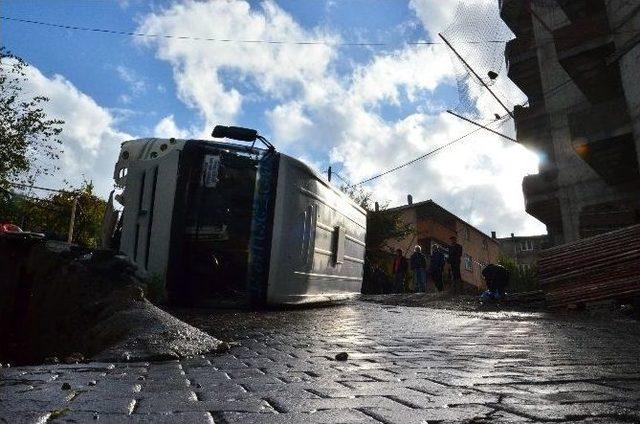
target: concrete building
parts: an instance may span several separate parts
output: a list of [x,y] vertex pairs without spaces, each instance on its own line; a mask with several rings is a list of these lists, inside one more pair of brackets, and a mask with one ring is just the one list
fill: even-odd
[[539,153],[542,159],[538,174],[526,176],[522,183],[527,212],[546,224],[551,244],[561,244],[640,222],[640,180],[639,167],[640,141],[640,85],[637,80],[640,69],[640,2],[623,0],[500,0],[501,17],[517,37],[507,43],[505,54],[510,77],[528,97],[528,105],[513,109],[518,142]]
[[[512,232],[510,237],[501,238],[497,238],[500,248],[501,255],[514,260],[517,265],[522,268],[530,269],[536,266],[539,252],[548,247],[549,240],[547,235],[525,236],[515,236]],[[492,233],[492,237],[495,237],[495,233]]]
[[386,243],[394,250],[398,248],[402,249],[406,256],[410,256],[415,245],[420,245],[425,253],[431,252],[433,248],[437,246],[446,250],[451,236],[456,236],[459,244],[463,247],[463,257],[461,263],[461,277],[471,291],[480,291],[485,285],[480,271],[489,263],[496,263],[500,254],[498,242],[431,200],[421,202],[413,204],[410,195],[408,205],[388,209],[379,213],[398,213],[401,220],[413,228],[413,232],[401,240],[390,240]]

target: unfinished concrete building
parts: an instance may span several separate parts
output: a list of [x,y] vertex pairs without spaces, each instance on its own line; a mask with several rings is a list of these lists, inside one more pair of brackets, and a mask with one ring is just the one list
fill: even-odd
[[528,104],[515,107],[514,114],[518,142],[540,154],[542,160],[538,174],[526,176],[523,181],[526,211],[546,224],[551,244],[565,243],[640,222],[640,179],[639,175],[640,129],[640,1],[616,0],[500,0],[500,16],[517,37],[507,43],[505,54],[509,77],[528,97]]

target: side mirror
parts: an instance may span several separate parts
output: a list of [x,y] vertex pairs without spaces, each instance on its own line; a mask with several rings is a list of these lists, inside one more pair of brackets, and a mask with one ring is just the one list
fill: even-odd
[[213,130],[212,137],[217,138],[228,138],[240,141],[250,142],[254,142],[258,137],[258,132],[253,129],[231,126],[225,126],[217,125]]

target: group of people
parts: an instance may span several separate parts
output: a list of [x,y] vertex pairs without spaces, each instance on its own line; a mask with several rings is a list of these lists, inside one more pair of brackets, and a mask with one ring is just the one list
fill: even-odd
[[[462,294],[461,263],[464,248],[457,242],[457,237],[451,236],[449,245],[445,247],[433,246],[430,253],[424,254],[421,246],[416,245],[410,257],[406,258],[401,249],[396,249],[392,267],[392,275],[390,280],[380,265],[375,265],[369,270],[370,283],[365,290],[363,286],[364,293],[403,293],[408,291],[427,292],[427,280],[431,280],[438,292],[442,292],[444,288],[445,265],[449,263],[451,284],[450,288],[451,294]],[[488,264],[482,270],[482,275],[486,283],[486,289],[481,296],[481,301],[499,300],[505,296],[505,289],[508,285],[510,277],[509,271],[499,264]],[[410,288],[405,284],[411,281],[408,276],[412,277],[414,287]]]
[[457,238],[453,235],[450,239],[451,243],[446,250],[447,255],[445,257],[445,251],[437,246],[434,246],[428,258],[422,251],[421,245],[415,246],[414,251],[407,261],[401,249],[397,249],[393,264],[393,279],[395,292],[403,292],[405,279],[409,269],[413,274],[416,292],[426,292],[427,288],[427,276],[431,277],[438,291],[443,291],[444,287],[444,268],[447,261],[450,265],[454,289],[461,280],[460,269],[460,264],[462,256],[462,246],[457,243]]

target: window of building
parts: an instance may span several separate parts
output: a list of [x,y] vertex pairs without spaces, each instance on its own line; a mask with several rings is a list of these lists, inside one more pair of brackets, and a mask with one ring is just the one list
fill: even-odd
[[488,242],[486,238],[483,238],[482,241],[482,246],[484,250],[488,249]]
[[470,233],[471,233],[470,229],[468,225],[465,225],[463,230],[464,232],[464,237],[466,240],[470,240]]
[[522,251],[532,251],[533,249],[533,241],[531,240],[524,240],[519,243],[519,250]]
[[470,255],[466,254],[464,254],[464,262],[465,270],[469,271],[473,271],[473,259]]

